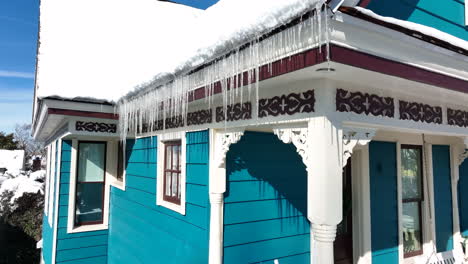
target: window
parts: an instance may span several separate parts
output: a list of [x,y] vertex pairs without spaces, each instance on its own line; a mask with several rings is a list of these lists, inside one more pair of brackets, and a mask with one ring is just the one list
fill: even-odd
[[170,202],[175,204],[180,205],[181,199],[181,141],[171,141],[164,143],[164,178],[163,191],[164,189],[163,197],[164,201]]
[[422,208],[424,199],[423,188],[423,171],[422,146],[402,145],[401,148],[401,165],[402,187],[402,219],[404,258],[420,255],[423,253],[422,212]]
[[167,208],[177,212],[185,216],[186,178],[186,162],[186,145],[185,132],[174,132],[172,133],[168,133],[158,136],[157,153],[157,181],[156,204]]
[[105,185],[106,163],[106,142],[88,142],[82,141],[78,143],[77,176],[76,182],[75,211],[75,217],[74,222],[75,226],[98,224],[103,224]]

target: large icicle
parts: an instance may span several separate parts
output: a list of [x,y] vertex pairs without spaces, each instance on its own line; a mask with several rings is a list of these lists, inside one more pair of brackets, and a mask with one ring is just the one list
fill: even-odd
[[[327,59],[329,59],[329,30],[328,9],[322,10],[327,0],[309,0],[310,5],[304,8],[305,12],[315,12],[307,19],[301,20],[298,24],[270,36],[260,41],[260,37],[272,29],[265,25],[258,25],[257,35],[251,37],[245,46],[245,42],[237,43],[228,42],[231,46],[225,54],[217,57],[222,59],[213,60],[206,66],[195,72],[190,72],[191,67],[173,74],[161,75],[149,84],[143,87],[137,92],[127,96],[118,102],[118,111],[120,119],[120,128],[122,139],[126,137],[129,132],[134,133],[166,129],[166,118],[182,117],[185,121],[189,110],[189,93],[198,88],[202,88],[206,97],[205,102],[208,109],[213,107],[216,82],[220,82],[222,104],[226,116],[228,106],[236,103],[254,100],[253,104],[253,112],[256,117],[259,98],[260,72],[262,65],[268,65],[268,72],[273,73],[272,62],[295,53],[318,46],[320,51],[322,44],[326,45]],[[285,25],[301,14],[297,15],[281,22]],[[243,72],[247,72],[247,80],[244,80]],[[246,91],[237,88],[247,86]],[[238,45],[233,48],[232,44]]]

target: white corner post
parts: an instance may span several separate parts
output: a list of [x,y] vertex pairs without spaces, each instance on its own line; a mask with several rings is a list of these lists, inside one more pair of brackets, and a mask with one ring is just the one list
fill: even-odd
[[224,199],[224,194],[226,190],[226,155],[231,145],[237,143],[243,135],[244,131],[226,132],[219,132],[212,129],[210,132],[210,160],[209,183],[210,216],[209,247],[209,264],[219,264],[223,263],[223,227]]
[[308,121],[307,127],[299,128],[284,128],[274,129],[274,133],[285,143],[291,143],[295,145],[307,169],[308,177],[308,218],[311,223],[311,263],[316,264],[334,264],[334,258],[333,246],[336,236],[337,226],[342,220],[342,172],[343,168],[346,164],[346,159],[350,157],[355,146],[359,144],[363,145],[368,143],[376,132],[368,130],[364,132],[362,129],[354,131],[350,131],[340,128],[337,123],[333,122],[326,117],[315,117]]
[[[468,157],[468,137],[465,137],[462,144],[451,147],[452,165],[451,163],[452,171],[452,192],[453,214],[453,222],[454,244],[454,248],[457,254],[463,254],[462,244],[463,240],[461,233],[460,227],[459,216],[458,191],[458,184],[460,176],[459,172],[459,168]],[[465,255],[466,258],[468,255]]]

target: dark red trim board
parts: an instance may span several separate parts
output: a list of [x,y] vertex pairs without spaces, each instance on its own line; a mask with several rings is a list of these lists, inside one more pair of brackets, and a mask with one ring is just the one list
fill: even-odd
[[361,0],[358,5],[359,6],[364,8],[368,6],[372,0]]
[[59,115],[78,116],[83,117],[98,118],[109,119],[118,120],[118,117],[119,118],[117,114],[109,113],[90,112],[86,111],[71,110],[65,109],[49,108],[48,110],[48,114],[51,115]]
[[413,81],[419,82],[445,88],[459,92],[468,93],[468,81],[452,77],[404,64],[399,62],[393,61],[372,55],[333,45],[331,52],[331,60],[335,62],[360,68],[384,74],[398,77]]

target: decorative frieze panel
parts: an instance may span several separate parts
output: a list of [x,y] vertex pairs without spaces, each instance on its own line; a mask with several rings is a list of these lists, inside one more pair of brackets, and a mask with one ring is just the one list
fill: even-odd
[[[152,131],[156,131],[163,130],[163,120],[158,120],[154,122],[152,127]],[[141,133],[145,133],[149,132],[150,128],[149,124],[146,124],[146,123],[142,125]]]
[[78,131],[94,132],[103,133],[116,133],[117,131],[117,124],[111,124],[99,122],[92,122],[76,121],[75,126],[75,130]]
[[341,89],[337,89],[336,98],[336,110],[340,112],[353,112],[359,114],[365,113],[367,115],[371,114],[375,116],[394,117],[395,109],[394,99],[390,97],[382,97],[372,94],[357,92],[352,92]]
[[447,114],[448,124],[451,125],[462,127],[468,127],[468,112],[465,111],[452,109],[448,108],[447,110]]
[[187,116],[187,126],[194,125],[200,125],[210,123],[212,123],[212,110],[210,109],[206,110],[202,110],[194,112],[188,113]]
[[217,107],[216,110],[216,122],[221,122],[226,120],[227,122],[234,121],[247,120],[252,118],[252,105],[249,101],[243,104],[239,103],[232,105],[228,105],[226,114],[225,115],[223,107]]
[[403,120],[412,120],[417,122],[419,121],[429,123],[442,124],[442,107],[436,107],[425,104],[413,102],[399,101],[400,119]]
[[263,118],[269,116],[289,115],[293,115],[297,113],[310,113],[315,111],[315,95],[313,90],[311,90],[301,93],[292,93],[287,95],[277,96],[267,99],[259,99],[259,108],[258,117]]
[[165,129],[172,129],[182,127],[184,126],[184,120],[181,114],[177,116],[168,118],[165,119]]

